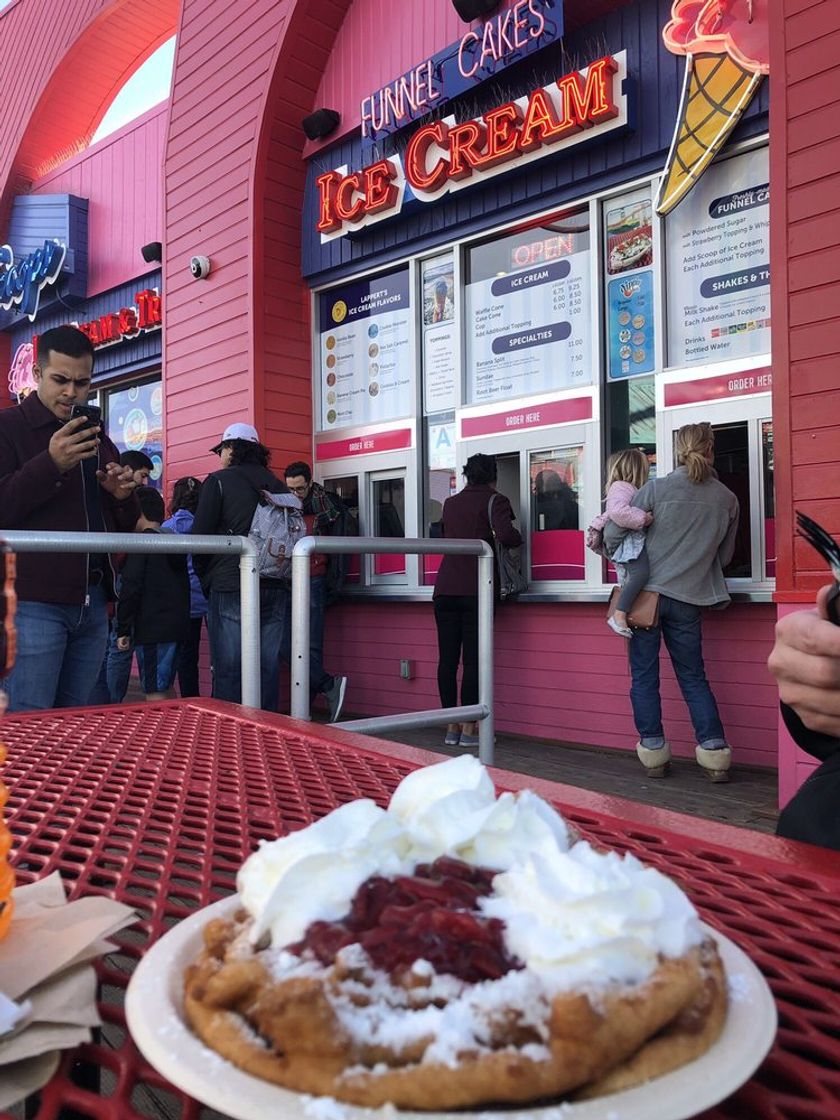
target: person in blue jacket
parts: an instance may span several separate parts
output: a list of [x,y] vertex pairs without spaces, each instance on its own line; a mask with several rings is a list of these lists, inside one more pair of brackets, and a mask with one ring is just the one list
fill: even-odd
[[[181,697],[200,696],[199,677],[199,659],[202,625],[206,618],[208,604],[193,566],[192,556],[188,556],[188,567],[190,586],[190,637],[180,645],[177,673],[178,684]],[[187,476],[179,479],[174,483],[171,504],[171,516],[162,523],[162,529],[181,534],[189,534],[192,529],[202,484],[198,478]]]

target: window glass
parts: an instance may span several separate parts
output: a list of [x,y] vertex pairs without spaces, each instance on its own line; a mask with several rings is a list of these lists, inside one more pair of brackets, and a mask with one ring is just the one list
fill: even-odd
[[572,447],[530,453],[529,468],[531,499],[531,580],[584,580],[584,535],[581,529],[581,482],[584,447]]
[[[376,478],[372,482],[372,536],[405,538],[405,482],[404,477],[395,477]],[[376,576],[387,575],[406,575],[405,554],[376,554],[373,558],[373,571]]]
[[590,294],[590,253],[589,208],[557,216],[468,248],[466,256],[466,324],[467,399],[471,403],[482,403],[592,384],[596,377],[591,358],[593,317]]
[[104,418],[106,433],[121,453],[128,450],[144,452],[154,464],[149,481],[158,489],[162,487],[163,457],[162,389],[160,379],[101,392],[105,408]]
[[715,440],[715,453],[714,466],[720,482],[733,492],[738,499],[740,510],[739,525],[733,558],[723,571],[726,576],[732,578],[752,578],[751,534],[752,530],[749,467],[749,424],[745,421],[726,424],[713,425]]
[[410,361],[411,324],[408,264],[389,273],[348,283],[319,294],[319,305],[321,430],[363,425],[412,415],[414,410],[413,379]]
[[735,156],[709,167],[687,197],[666,219],[668,326],[668,360],[670,367],[729,360],[770,352],[769,184],[768,148]]
[[[327,491],[336,495],[346,506],[354,520],[357,527],[359,526],[359,485],[358,476],[348,476],[324,479],[322,484]],[[357,585],[360,581],[361,559],[360,554],[352,554],[346,557],[345,577],[345,583]]]

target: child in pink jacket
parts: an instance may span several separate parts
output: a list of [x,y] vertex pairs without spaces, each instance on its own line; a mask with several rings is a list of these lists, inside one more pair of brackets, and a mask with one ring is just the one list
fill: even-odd
[[648,480],[649,466],[647,458],[641,450],[634,448],[614,453],[607,462],[606,505],[605,512],[594,519],[587,531],[587,543],[598,550],[602,540],[603,551],[615,564],[621,588],[616,609],[606,622],[616,633],[627,638],[633,637],[627,622],[627,615],[640,591],[644,589],[649,577],[649,564],[645,546],[645,529],[652,523],[653,514],[629,505],[636,492]]

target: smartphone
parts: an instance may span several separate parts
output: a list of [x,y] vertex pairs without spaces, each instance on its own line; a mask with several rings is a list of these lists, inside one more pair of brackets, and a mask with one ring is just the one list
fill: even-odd
[[87,423],[81,426],[81,430],[88,427],[101,427],[102,410],[99,406],[93,405],[75,404],[72,406],[70,420],[80,417],[86,417]]

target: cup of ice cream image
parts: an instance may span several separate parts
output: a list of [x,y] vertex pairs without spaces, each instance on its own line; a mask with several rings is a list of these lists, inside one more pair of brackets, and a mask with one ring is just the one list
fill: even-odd
[[769,37],[768,20],[769,0],[674,0],[671,19],[662,32],[665,45],[673,54],[686,56],[685,78],[676,128],[656,201],[656,212],[666,215],[685,197],[721,149],[753,97],[763,77],[769,73]]

